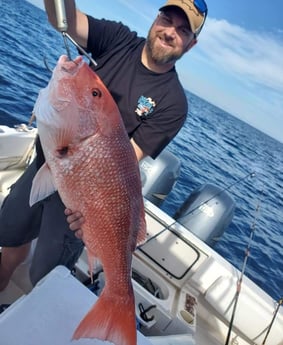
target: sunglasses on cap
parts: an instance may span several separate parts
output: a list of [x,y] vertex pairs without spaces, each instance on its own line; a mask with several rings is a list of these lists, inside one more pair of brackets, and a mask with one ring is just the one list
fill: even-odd
[[195,7],[196,7],[199,12],[205,16],[207,15],[207,11],[208,11],[206,2],[203,0],[194,0],[193,3]]
[[199,13],[203,15],[203,21],[199,28],[195,31],[195,36],[197,36],[200,32],[202,29],[206,19],[208,11],[207,5],[205,1],[203,0],[188,0],[193,3],[194,7],[198,10]]

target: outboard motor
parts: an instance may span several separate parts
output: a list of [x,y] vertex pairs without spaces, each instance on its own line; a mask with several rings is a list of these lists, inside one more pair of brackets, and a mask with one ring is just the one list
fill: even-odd
[[188,198],[175,214],[174,218],[181,224],[198,237],[212,247],[221,236],[227,227],[231,223],[234,213],[235,205],[234,201],[226,191],[212,184],[205,184],[194,190]]
[[175,184],[179,176],[180,172],[180,161],[173,154],[168,151],[162,151],[156,159],[149,157],[144,158],[140,163],[140,169],[142,185],[142,192],[144,197],[153,203],[157,206],[160,206]]

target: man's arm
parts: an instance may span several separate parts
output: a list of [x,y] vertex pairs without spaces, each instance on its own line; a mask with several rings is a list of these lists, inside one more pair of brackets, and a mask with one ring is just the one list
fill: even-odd
[[146,157],[146,155],[142,150],[135,142],[133,138],[132,137],[130,141],[133,147],[138,161],[139,161],[145,157]]
[[[65,0],[65,7],[68,27],[67,31],[72,38],[80,45],[83,47],[87,47],[88,33],[88,23],[87,16],[76,8],[75,0]],[[57,26],[56,14],[55,9],[54,0],[44,0],[45,9],[50,23],[55,29],[58,29]]]

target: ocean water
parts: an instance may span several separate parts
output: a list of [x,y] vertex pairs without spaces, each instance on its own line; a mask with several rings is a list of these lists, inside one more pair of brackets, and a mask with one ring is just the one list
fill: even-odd
[[[228,189],[236,204],[235,214],[232,222],[214,248],[219,253],[241,270],[252,227],[254,236],[251,245],[251,253],[247,263],[246,274],[276,300],[283,296],[283,275],[282,271],[283,259],[282,241],[283,231],[283,144],[275,140],[188,91],[187,94],[190,104],[188,121],[175,139],[168,147],[181,161],[181,175],[175,187],[161,207],[172,215],[194,189],[205,183],[212,183],[223,189]],[[54,66],[59,56],[65,52],[62,39],[48,24],[44,12],[23,0],[0,0],[0,124],[12,125],[28,121],[39,90],[46,85],[50,77],[50,73],[45,66],[44,59],[46,59],[50,67]],[[257,173],[254,178],[248,176],[253,172]]]

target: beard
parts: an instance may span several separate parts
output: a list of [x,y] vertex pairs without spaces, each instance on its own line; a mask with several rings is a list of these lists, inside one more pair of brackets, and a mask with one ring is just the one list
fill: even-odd
[[147,53],[152,61],[156,64],[158,65],[162,65],[170,63],[174,63],[181,58],[184,53],[183,51],[174,51],[174,50],[173,46],[171,50],[166,47],[164,47],[160,46],[157,42],[158,38],[151,28],[147,37],[146,46]]

